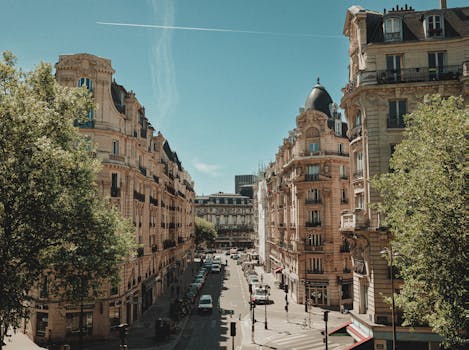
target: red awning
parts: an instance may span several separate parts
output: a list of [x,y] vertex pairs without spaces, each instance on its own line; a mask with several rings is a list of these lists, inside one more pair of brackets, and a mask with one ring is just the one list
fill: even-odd
[[273,272],[276,273],[281,273],[283,269],[283,267],[276,267]]
[[340,332],[346,333],[346,329],[351,323],[350,321],[334,329],[329,332],[328,331],[328,335],[332,335],[336,333],[342,333]]

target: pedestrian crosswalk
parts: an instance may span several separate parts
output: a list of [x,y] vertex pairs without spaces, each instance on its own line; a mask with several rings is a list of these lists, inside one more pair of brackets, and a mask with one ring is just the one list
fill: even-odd
[[[303,333],[302,334],[290,335],[286,335],[282,337],[275,339],[270,340],[267,344],[262,344],[262,349],[293,350],[321,350],[325,349],[325,345],[323,341],[323,337],[319,334]],[[347,346],[342,339],[334,337],[329,337],[328,342],[328,350],[339,350],[343,349]]]

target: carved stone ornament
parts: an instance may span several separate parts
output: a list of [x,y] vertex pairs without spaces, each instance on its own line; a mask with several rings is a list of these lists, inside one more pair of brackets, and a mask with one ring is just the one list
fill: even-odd
[[348,244],[350,248],[350,252],[353,259],[360,260],[368,261],[369,255],[369,242],[368,238],[361,234],[357,233],[343,233],[344,237]]

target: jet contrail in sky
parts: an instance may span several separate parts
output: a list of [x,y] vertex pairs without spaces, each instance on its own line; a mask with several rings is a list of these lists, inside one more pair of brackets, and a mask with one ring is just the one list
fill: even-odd
[[320,38],[345,38],[344,36],[338,35],[309,34],[299,33],[293,33],[271,32],[258,31],[238,30],[233,29],[213,28],[190,27],[178,26],[157,25],[143,24],[126,23],[110,22],[99,22],[98,20],[97,24],[102,25],[116,26],[137,27],[149,28],[166,29],[197,31],[219,32],[238,33],[264,35],[288,36],[293,37],[313,37]]

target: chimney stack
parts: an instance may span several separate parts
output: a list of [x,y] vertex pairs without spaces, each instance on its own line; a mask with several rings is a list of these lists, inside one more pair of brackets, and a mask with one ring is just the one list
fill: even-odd
[[446,9],[447,7],[447,5],[446,0],[440,0],[440,8],[442,9]]

